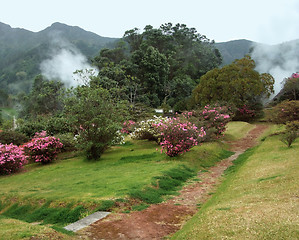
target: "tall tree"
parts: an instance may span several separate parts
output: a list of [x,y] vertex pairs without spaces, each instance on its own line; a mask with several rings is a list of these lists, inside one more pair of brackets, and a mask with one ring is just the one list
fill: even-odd
[[[104,73],[104,67],[115,68],[118,66],[124,70],[124,77],[120,79],[113,78],[114,81],[120,82],[124,82],[123,79],[135,79],[134,83],[139,82],[134,86],[138,86],[139,98],[134,98],[138,101],[153,107],[156,107],[166,102],[173,107],[177,102],[190,97],[190,91],[181,91],[177,88],[182,82],[186,82],[188,86],[194,85],[200,77],[208,71],[218,66],[221,62],[221,56],[218,50],[214,46],[214,42],[197,32],[195,28],[189,28],[183,24],[178,24],[174,25],[169,23],[162,25],[157,29],[149,25],[145,26],[144,30],[142,33],[136,28],[126,31],[124,35],[123,40],[128,44],[129,52],[122,51],[118,48],[111,50],[102,50],[99,56],[94,59],[94,64],[99,67],[101,76],[105,75],[111,81],[111,77],[107,76],[108,72]],[[181,104],[180,110],[185,107]],[[127,89],[131,88],[127,84]],[[128,84],[133,81],[127,81]]]
[[200,82],[193,91],[193,99],[196,104],[203,106],[207,104],[223,101],[233,104],[237,107],[240,107],[245,104],[251,105],[261,101],[263,97],[269,97],[273,90],[274,78],[269,74],[260,74],[254,70],[255,66],[254,60],[247,56],[245,58],[235,61],[231,64],[219,69],[217,68],[210,71],[200,78]]
[[34,117],[38,115],[46,115],[55,113],[60,110],[61,111],[63,106],[60,97],[64,89],[63,83],[59,81],[49,80],[44,79],[42,75],[38,75],[35,79],[32,89],[29,94],[25,96],[23,100],[21,101],[23,106],[22,107],[21,115],[28,117]]

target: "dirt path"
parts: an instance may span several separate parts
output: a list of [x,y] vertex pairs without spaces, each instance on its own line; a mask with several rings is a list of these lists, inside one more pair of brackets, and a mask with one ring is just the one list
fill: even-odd
[[210,168],[208,172],[200,172],[198,175],[199,181],[186,186],[180,192],[181,194],[166,202],[159,204],[155,204],[144,210],[127,214],[123,213],[114,213],[79,232],[82,238],[95,239],[141,239],[145,240],[162,239],[166,236],[174,233],[180,229],[184,223],[196,213],[198,204],[202,204],[210,198],[211,192],[215,191],[221,180],[221,176],[226,168],[229,167],[236,158],[247,149],[254,146],[257,138],[268,127],[264,125],[257,125],[254,129],[249,132],[246,137],[240,140],[229,142],[231,149],[235,154],[229,158],[223,160],[213,167]]

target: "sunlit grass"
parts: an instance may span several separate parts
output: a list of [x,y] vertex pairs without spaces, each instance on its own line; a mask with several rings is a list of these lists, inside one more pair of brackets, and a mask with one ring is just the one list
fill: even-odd
[[234,122],[230,122],[227,124],[227,128],[225,134],[225,140],[231,141],[233,140],[237,140],[243,138],[248,132],[254,128],[254,125],[246,122],[236,121],[232,121]]
[[174,239],[284,239],[299,239],[299,214],[298,216],[299,203],[298,199],[299,195],[299,164],[298,160],[299,150],[299,140],[295,142],[292,148],[288,148],[279,140],[279,136],[272,136],[265,139],[260,146],[240,156],[241,160],[239,166],[226,177],[226,179],[217,192],[186,225],[182,230],[175,234]]
[[[46,226],[28,223],[14,219],[12,219],[2,216],[0,216],[0,240],[8,240],[31,239],[32,236],[36,236],[38,240],[39,239],[43,239],[47,240],[54,239],[72,239],[71,237],[64,234],[58,233],[53,229]],[[53,234],[55,234],[56,238],[53,237]]]

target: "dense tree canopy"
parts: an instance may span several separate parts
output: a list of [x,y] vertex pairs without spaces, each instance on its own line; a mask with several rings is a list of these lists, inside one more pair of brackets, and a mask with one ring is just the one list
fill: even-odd
[[[98,57],[94,57],[93,64],[99,68],[99,73],[98,78],[91,81],[91,85],[99,85],[108,89],[116,86],[120,87],[123,91],[121,95],[133,104],[140,102],[153,107],[159,107],[162,103],[166,103],[179,110],[185,109],[186,101],[190,96],[193,88],[198,83],[198,79],[208,71],[218,66],[221,62],[221,56],[218,50],[214,48],[214,42],[201,35],[193,28],[189,28],[183,24],[173,25],[170,23],[159,26],[158,30],[147,24],[142,33],[136,28],[126,31],[122,40],[118,43],[114,49],[103,49]],[[182,89],[185,83],[187,88]]]
[[193,93],[193,99],[195,103],[204,106],[204,105],[216,102],[223,101],[233,104],[237,107],[241,107],[245,104],[252,105],[261,101],[262,97],[269,97],[273,90],[274,79],[271,75],[266,73],[260,74],[254,70],[255,64],[253,60],[248,56],[247,56],[242,59],[236,60],[231,64],[227,65],[220,69],[216,68],[210,71],[200,78],[200,82],[194,90]]
[[21,102],[22,106],[21,116],[26,117],[34,117],[38,115],[46,115],[55,113],[63,108],[63,106],[60,97],[64,89],[63,83],[59,81],[50,80],[44,79],[42,75],[39,75],[35,78],[33,86],[29,94],[23,98]]

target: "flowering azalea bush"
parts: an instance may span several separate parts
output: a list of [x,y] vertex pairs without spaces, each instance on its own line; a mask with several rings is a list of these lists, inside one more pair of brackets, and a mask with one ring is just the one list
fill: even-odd
[[161,152],[165,151],[166,154],[171,157],[176,156],[183,153],[188,151],[194,146],[198,144],[198,139],[203,137],[206,134],[203,128],[199,129],[192,123],[178,117],[176,117],[166,120],[168,121],[161,121],[157,124],[154,124],[154,126],[161,134],[162,138],[160,144],[162,147]]
[[121,145],[125,144],[125,138],[124,133],[120,130],[116,131],[116,133],[114,139],[113,139],[111,144],[114,145]]
[[0,175],[5,175],[10,174],[16,172],[20,169],[21,169],[23,165],[27,163],[27,156],[25,156],[23,150],[19,147],[15,145],[11,144],[7,145],[6,143],[5,145],[0,143]]
[[234,119],[237,120],[243,121],[247,121],[254,118],[255,116],[256,118],[256,110],[252,109],[252,108],[245,104],[244,105],[238,108],[236,112],[236,115]]
[[43,138],[47,136],[47,132],[44,130],[40,132],[36,132],[33,138]]
[[298,101],[292,100],[294,101],[289,101],[285,100],[287,101],[282,102],[271,109],[267,111],[267,120],[278,124],[285,124],[289,122],[299,120],[299,101],[297,100]]
[[121,133],[128,134],[132,132],[133,132],[134,128],[135,128],[136,122],[135,122],[131,120],[127,121],[126,120],[123,124],[123,128],[119,131],[121,131]]
[[185,116],[189,117],[190,119],[197,127],[202,126],[206,133],[206,135],[204,139],[206,141],[219,138],[221,137],[226,129],[226,125],[231,119],[232,112],[227,107],[221,106],[216,106],[206,105],[203,109],[185,114]]
[[61,150],[63,146],[63,145],[59,140],[58,138],[52,137],[42,137],[40,138],[34,138],[28,143],[23,146],[26,155],[28,155],[30,160],[34,162],[40,162],[44,164],[52,162],[56,157],[57,155]]
[[131,138],[139,140],[146,139],[159,142],[159,139],[161,139],[161,131],[155,127],[155,126],[161,122],[167,122],[169,118],[160,116],[159,117],[155,116],[154,117],[145,121],[142,121],[137,123],[138,127],[130,134]]

